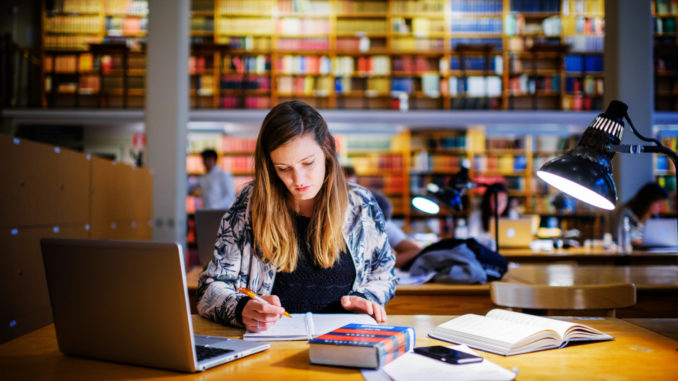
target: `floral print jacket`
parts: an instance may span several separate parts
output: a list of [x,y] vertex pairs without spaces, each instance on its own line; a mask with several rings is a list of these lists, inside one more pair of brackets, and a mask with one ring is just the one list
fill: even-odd
[[[201,315],[218,323],[236,326],[242,326],[236,319],[235,311],[239,300],[244,296],[235,290],[240,287],[247,287],[262,295],[269,295],[273,287],[277,270],[275,266],[262,260],[259,252],[254,247],[250,204],[252,189],[251,184],[244,188],[222,219],[216,240],[213,258],[200,277],[198,291],[198,310]],[[396,279],[393,271],[395,256],[388,242],[383,215],[374,197],[367,189],[355,184],[349,184],[349,200],[342,232],[356,270],[356,276],[350,294],[354,294],[383,305],[395,295]]]

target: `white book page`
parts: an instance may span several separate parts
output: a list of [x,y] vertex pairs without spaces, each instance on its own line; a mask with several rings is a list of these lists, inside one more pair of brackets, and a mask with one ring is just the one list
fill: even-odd
[[[506,381],[515,379],[516,374],[486,359],[481,362],[461,365],[454,365],[411,352],[403,355],[383,367],[383,371],[395,381],[404,381],[425,379],[427,381],[442,381],[453,380],[457,381],[476,380],[497,381],[506,380]],[[478,354],[466,346],[462,345],[458,345],[449,347],[457,350],[477,355]]]
[[[488,343],[498,342],[504,344],[503,347],[510,348],[512,344],[516,343],[529,336],[539,332],[544,331],[544,328],[532,326],[510,321],[503,320],[472,314],[466,314],[446,322],[438,326],[433,332],[445,337],[447,332],[456,332],[455,337],[463,337],[468,338],[477,337],[477,341]],[[453,340],[451,341],[461,342],[473,346],[474,343],[461,340]]]
[[272,327],[265,331],[255,333],[247,332],[243,335],[243,339],[248,340],[306,340],[323,334],[350,323],[365,324],[377,324],[376,320],[371,316],[366,314],[317,314],[308,313],[304,314],[291,314],[293,318],[283,317]]
[[312,314],[308,313],[309,314],[291,314],[291,318],[283,316],[276,324],[267,330],[256,333],[252,332],[245,332],[242,339],[249,340],[303,340],[308,339],[311,334],[307,320],[312,319]]
[[487,317],[523,324],[542,329],[550,329],[555,331],[564,339],[568,330],[572,327],[579,324],[553,319],[535,316],[523,313],[499,309],[493,309],[486,314]]
[[355,314],[349,313],[347,314],[313,314],[313,330],[312,328],[313,337],[316,337],[348,324],[354,323],[357,324],[378,324],[372,316],[365,314]]

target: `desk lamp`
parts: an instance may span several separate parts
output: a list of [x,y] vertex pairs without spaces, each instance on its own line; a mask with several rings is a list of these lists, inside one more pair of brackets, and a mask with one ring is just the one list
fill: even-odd
[[[616,152],[633,154],[644,153],[662,153],[668,156],[674,163],[674,167],[678,167],[678,155],[673,151],[665,147],[656,139],[644,137],[635,128],[627,112],[629,106],[619,101],[613,100],[604,113],[599,114],[587,128],[581,138],[576,147],[565,154],[546,163],[537,172],[537,176],[555,188],[593,206],[608,210],[614,209],[617,199],[617,191],[611,175],[612,165],[611,160]],[[624,127],[623,119],[627,120],[635,135],[643,141],[654,143],[654,145],[634,145],[620,144]],[[678,171],[675,178],[678,182]]]
[[437,214],[440,210],[440,204],[458,212],[463,209],[462,197],[468,189],[479,187],[485,187],[487,192],[492,192],[494,200],[494,223],[496,252],[498,252],[499,244],[498,236],[499,236],[498,222],[499,218],[498,213],[498,185],[492,184],[477,183],[470,180],[467,167],[462,165],[460,171],[451,177],[446,184],[434,182],[428,183],[426,188],[431,197],[425,196],[418,196],[413,198],[411,202],[415,208],[425,213],[432,214]]

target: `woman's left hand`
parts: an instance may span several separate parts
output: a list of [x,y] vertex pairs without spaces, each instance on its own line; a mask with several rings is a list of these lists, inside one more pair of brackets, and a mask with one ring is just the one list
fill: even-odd
[[387,315],[383,306],[377,303],[369,301],[361,297],[350,295],[341,297],[341,303],[344,309],[356,313],[365,313],[374,317],[378,323],[385,323],[387,320]]

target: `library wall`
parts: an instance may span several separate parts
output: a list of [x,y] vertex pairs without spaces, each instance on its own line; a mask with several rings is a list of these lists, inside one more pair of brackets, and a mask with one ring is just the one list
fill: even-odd
[[151,239],[152,176],[147,169],[140,169],[56,147],[0,135],[0,178],[4,179],[0,191],[0,247],[6,248],[0,255],[0,322],[0,343],[50,323],[52,318],[40,247],[40,239],[46,237],[69,238],[97,238],[147,240]]

